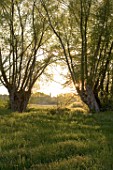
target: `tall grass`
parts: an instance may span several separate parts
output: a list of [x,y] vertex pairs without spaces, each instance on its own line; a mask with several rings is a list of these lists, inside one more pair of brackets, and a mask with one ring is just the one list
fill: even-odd
[[49,108],[45,109],[38,108],[30,109],[29,112],[22,113],[12,112],[2,107],[0,110],[0,170],[113,170],[113,112],[109,112],[92,115],[90,114],[76,114],[76,112],[67,111],[62,113],[51,114],[51,113]]

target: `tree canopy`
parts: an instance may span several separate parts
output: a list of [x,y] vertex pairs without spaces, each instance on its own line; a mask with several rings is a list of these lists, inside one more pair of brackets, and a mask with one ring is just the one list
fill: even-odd
[[[113,94],[113,56],[112,52],[113,48],[113,2],[110,0],[108,1],[104,0],[100,1],[90,0],[79,0],[57,1],[51,1],[53,5],[51,6],[49,1],[41,0],[42,5],[45,10],[46,15],[48,18],[49,25],[59,41],[71,76],[71,78],[82,100],[88,105],[90,109],[98,112],[102,107],[102,103],[111,99]],[[52,12],[54,7],[54,10],[57,12]]]
[[47,34],[48,25],[45,18],[42,14],[41,7],[38,0],[36,1],[29,1],[23,0],[25,1],[17,0],[19,1],[11,0],[9,1],[4,1],[1,5],[0,29],[0,39],[1,43],[0,48],[0,79],[2,83],[8,90],[10,98],[11,109],[21,111],[25,110],[30,96],[31,94],[31,90],[34,84],[38,78],[44,71],[50,61],[50,57],[44,53],[44,43],[48,41],[49,37],[49,34]]

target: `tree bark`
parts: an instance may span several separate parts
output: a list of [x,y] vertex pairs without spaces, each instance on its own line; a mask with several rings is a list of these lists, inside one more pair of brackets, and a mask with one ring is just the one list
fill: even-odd
[[23,90],[19,91],[11,90],[9,97],[10,101],[10,106],[11,110],[19,112],[23,112],[26,111],[27,105],[29,101],[30,95],[31,97],[31,92],[29,91],[25,91]]
[[90,85],[86,85],[86,90],[85,91],[80,93],[80,96],[83,102],[87,105],[90,110],[91,111],[96,112],[100,112],[100,108],[101,106],[100,101],[97,94],[94,92],[93,91],[93,90]]

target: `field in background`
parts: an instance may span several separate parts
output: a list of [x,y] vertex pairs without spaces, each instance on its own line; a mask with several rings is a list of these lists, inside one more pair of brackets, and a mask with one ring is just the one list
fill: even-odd
[[0,170],[113,170],[113,112],[109,112],[97,114],[89,114],[79,111],[75,110],[75,108],[70,110],[67,108],[58,109],[53,106],[49,107],[43,106],[38,107],[33,105],[29,108],[27,112],[23,113],[12,112],[1,105],[0,110]]

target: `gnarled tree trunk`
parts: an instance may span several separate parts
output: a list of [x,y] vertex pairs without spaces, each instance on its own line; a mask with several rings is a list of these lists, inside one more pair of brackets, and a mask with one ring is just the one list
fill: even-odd
[[95,94],[92,89],[88,84],[86,87],[87,96],[86,100],[87,98],[87,105],[89,106],[90,110],[97,112],[101,111],[100,110],[100,104],[99,99]]
[[81,98],[82,101],[87,105],[90,110],[90,111],[99,112],[100,112],[100,101],[97,94],[94,92],[90,85],[86,85],[86,88],[84,92],[79,90],[79,94]]
[[26,91],[22,90],[18,91],[11,90],[9,94],[11,95],[9,95],[10,101],[10,106],[11,110],[15,111],[22,112],[26,111],[27,105],[29,101],[30,95],[31,97],[31,92],[30,91]]

